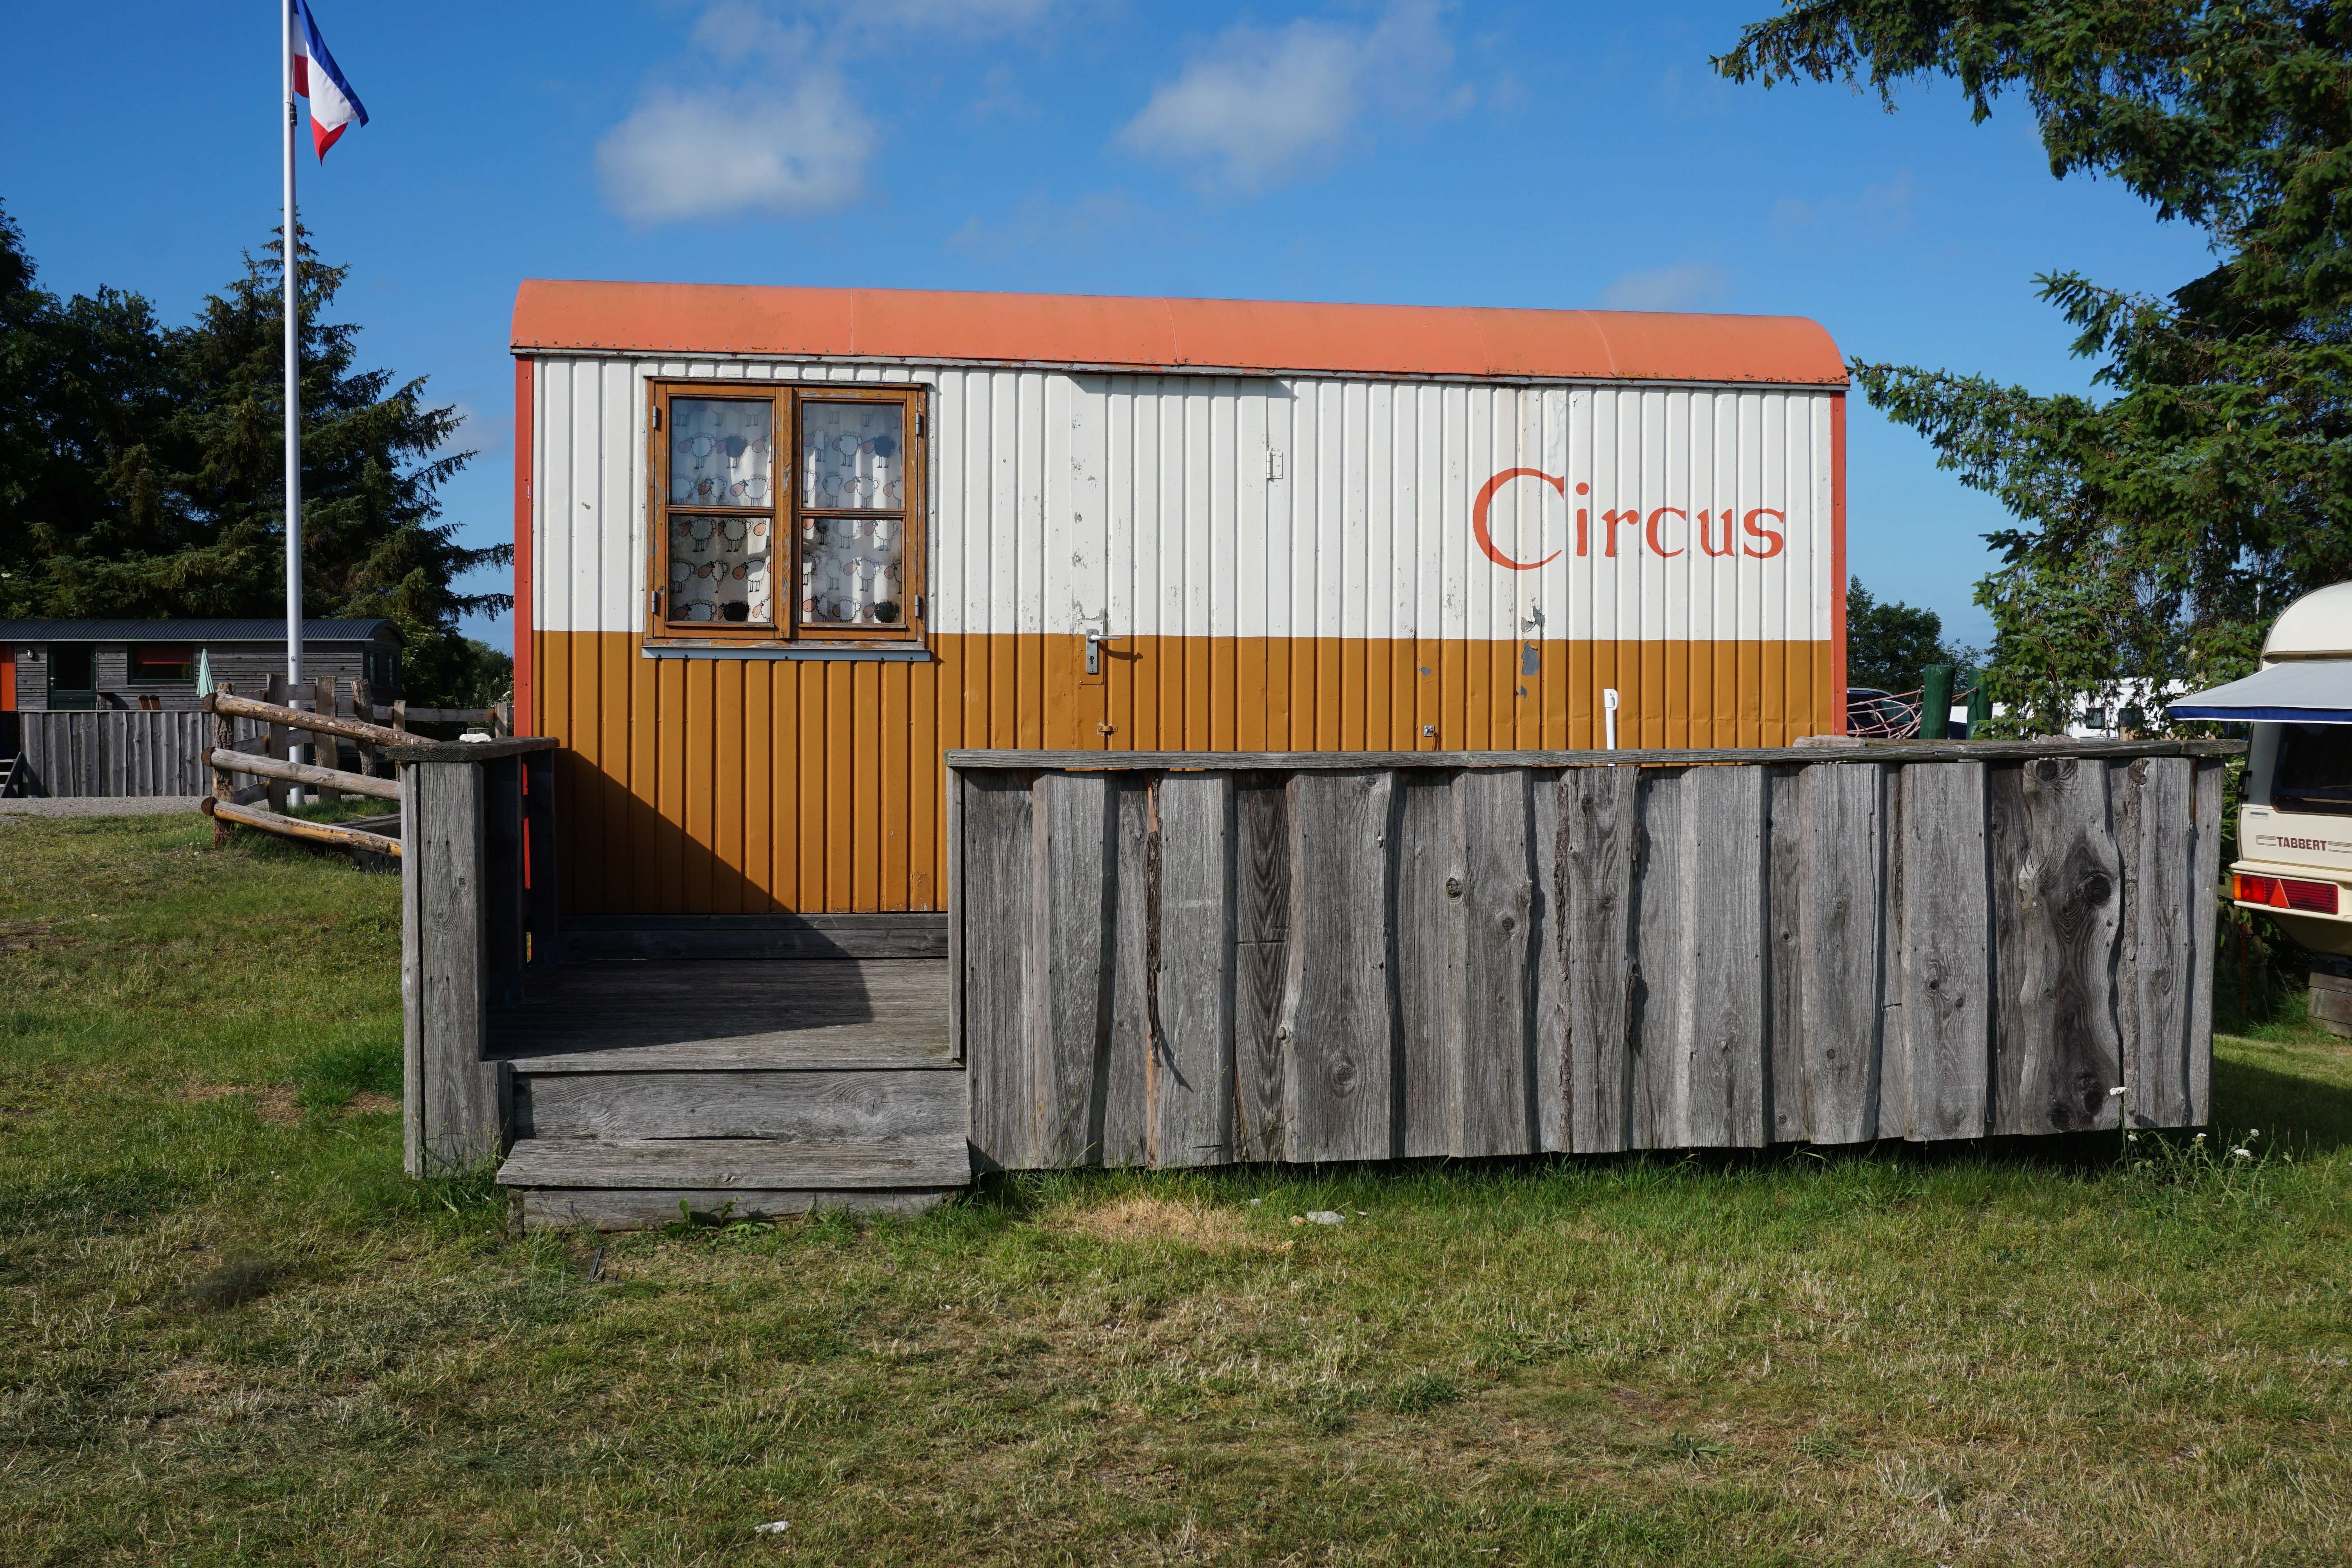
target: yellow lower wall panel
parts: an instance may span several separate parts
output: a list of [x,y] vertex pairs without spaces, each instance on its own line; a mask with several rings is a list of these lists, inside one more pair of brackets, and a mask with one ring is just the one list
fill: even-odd
[[1098,675],[1086,674],[1082,638],[1039,636],[936,637],[930,663],[644,658],[633,633],[537,633],[534,725],[560,740],[558,806],[563,907],[574,913],[731,913],[934,910],[944,907],[943,752],[949,749],[1416,751],[1598,748],[1602,689],[1619,689],[1621,747],[1772,746],[1834,729],[1831,642],[1417,642],[1352,639],[1132,638],[1108,647]]

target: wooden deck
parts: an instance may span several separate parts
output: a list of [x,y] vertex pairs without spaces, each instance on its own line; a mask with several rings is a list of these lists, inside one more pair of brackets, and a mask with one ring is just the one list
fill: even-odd
[[659,1226],[688,1212],[753,1218],[832,1205],[906,1209],[939,1200],[986,1169],[1294,1163],[1933,1140],[2202,1125],[2210,1107],[2210,1010],[2222,770],[2236,742],[1808,748],[1768,752],[1257,756],[950,752],[950,919],[932,914],[559,916],[553,768],[542,741],[388,748],[403,772],[405,1158],[420,1175],[497,1159],[528,1226]]
[[660,960],[555,966],[530,971],[523,1004],[488,1011],[488,1052],[511,1077],[509,1124],[515,1138],[498,1179],[520,1194],[526,1225],[622,1227],[677,1221],[681,1210],[756,1219],[831,1206],[902,1210],[924,1205],[969,1183],[968,1094],[949,1036],[949,964],[939,959]]
[[530,972],[522,1005],[488,1011],[488,1053],[533,1071],[954,1067],[949,1031],[950,969],[946,960],[656,960],[551,967]]

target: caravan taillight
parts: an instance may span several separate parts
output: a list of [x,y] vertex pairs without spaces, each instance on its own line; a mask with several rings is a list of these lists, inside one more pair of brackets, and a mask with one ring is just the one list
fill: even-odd
[[2263,905],[2273,908],[2336,915],[2338,911],[2339,890],[2336,884],[2243,874],[2233,874],[2233,897],[2237,901]]

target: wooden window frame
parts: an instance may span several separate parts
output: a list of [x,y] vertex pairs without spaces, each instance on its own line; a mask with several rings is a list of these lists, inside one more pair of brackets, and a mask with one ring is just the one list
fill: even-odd
[[[160,644],[134,644],[128,646],[126,658],[126,686],[143,686],[194,687],[200,656],[194,645]],[[148,678],[142,675],[142,655],[152,649],[168,649],[172,651],[184,651],[190,656],[177,667],[186,668],[186,675],[165,678]]]
[[[925,384],[657,378],[647,381],[648,519],[644,642],[648,648],[730,650],[785,649],[812,654],[928,648],[928,414]],[[772,626],[669,620],[669,545],[672,515],[766,518],[772,521],[771,599],[777,618]],[[770,405],[773,459],[770,503],[757,508],[675,505],[670,501],[671,403],[678,397],[764,401]],[[814,508],[804,503],[800,442],[804,403],[888,402],[901,405],[906,495],[903,510]],[[804,520],[896,518],[901,522],[900,588],[903,626],[857,626],[801,622],[801,538]]]

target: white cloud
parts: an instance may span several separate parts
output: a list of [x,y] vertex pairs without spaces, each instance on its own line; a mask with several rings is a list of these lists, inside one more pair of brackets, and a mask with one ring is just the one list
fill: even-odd
[[1831,197],[1809,201],[1786,197],[1774,205],[1769,221],[1776,233],[1791,237],[1808,229],[1830,226],[1855,231],[1871,237],[1883,237],[1908,226],[1912,214],[1912,180],[1907,171],[1901,171],[1891,182],[1867,186],[1859,196],[1852,199]]
[[1057,0],[839,0],[833,4],[761,4],[755,0],[719,0],[700,9],[690,33],[693,55],[656,73],[635,109],[600,141],[594,155],[600,184],[610,208],[632,223],[645,225],[727,218],[758,212],[797,217],[843,207],[863,195],[881,133],[846,85],[857,70],[868,75],[874,58],[904,53],[910,31],[926,30],[967,36],[1013,31],[1044,20]]
[[724,217],[756,210],[794,216],[841,207],[861,194],[876,139],[872,126],[832,75],[810,73],[780,90],[755,87],[725,91],[658,90],[604,139],[597,150],[598,174],[608,202],[620,216],[638,225]]
[[458,420],[438,447],[444,453],[468,451],[478,458],[494,457],[509,447],[512,432],[512,416],[507,414],[487,413],[473,403],[460,398],[448,405]]
[[1467,87],[1447,92],[1454,54],[1432,0],[1402,0],[1369,29],[1309,19],[1270,31],[1242,24],[1226,31],[1174,80],[1160,88],[1118,137],[1130,150],[1189,167],[1203,187],[1247,192],[1262,191],[1329,163],[1345,152],[1360,121],[1374,108],[1400,113],[1458,111],[1470,101]]
[[1604,308],[1622,310],[1657,311],[1691,310],[1720,303],[1728,291],[1728,278],[1718,268],[1696,263],[1622,274],[1602,292]]
[[1056,0],[849,0],[843,7],[844,19],[876,26],[907,26],[970,34],[1019,30],[1043,21],[1055,5]]
[[983,81],[983,92],[968,106],[966,111],[976,121],[1036,120],[1043,111],[1021,90],[1013,72],[1006,66],[1000,64],[990,70]]
[[1043,254],[1083,249],[1150,222],[1155,215],[1119,192],[1088,194],[1065,204],[1034,194],[1024,198],[1004,222],[988,225],[973,215],[947,240],[944,249],[994,264]]
[[743,0],[722,0],[707,7],[696,21],[691,36],[693,44],[723,60],[733,62],[761,57],[782,64],[795,49],[803,53],[815,42],[813,31],[805,26],[788,28],[767,10]]

